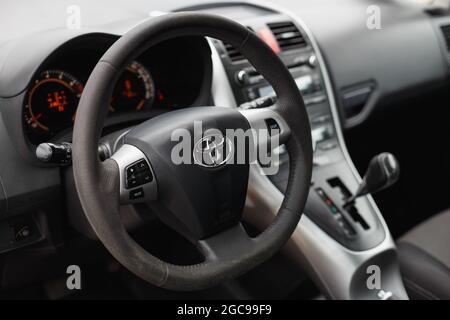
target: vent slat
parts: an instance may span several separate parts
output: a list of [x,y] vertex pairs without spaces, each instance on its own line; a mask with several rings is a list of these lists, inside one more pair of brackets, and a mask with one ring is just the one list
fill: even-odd
[[301,43],[304,44],[305,44],[305,41],[302,39],[298,39],[299,38],[295,39],[287,39],[279,40],[278,42],[280,46],[282,46],[296,43],[297,44]]
[[301,37],[301,34],[298,32],[287,32],[280,34],[276,35],[276,38],[279,39],[288,39],[292,38]]
[[307,43],[302,34],[296,25],[293,22],[288,21],[284,22],[271,23],[267,25],[269,27],[278,43],[279,46],[282,51],[286,51],[290,50],[303,48],[307,46]]
[[272,27],[271,30],[275,33],[280,34],[278,33],[292,32],[296,32],[300,33],[297,28],[293,25],[294,26],[284,27]]
[[228,56],[231,61],[234,62],[245,60],[245,58],[242,53],[237,50],[236,48],[229,44],[225,44],[225,48]]

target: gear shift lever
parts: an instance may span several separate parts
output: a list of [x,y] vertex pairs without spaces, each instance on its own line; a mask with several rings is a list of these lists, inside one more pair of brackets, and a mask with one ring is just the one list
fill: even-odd
[[347,206],[355,201],[359,197],[375,193],[391,186],[398,180],[400,172],[399,164],[396,158],[390,153],[383,153],[374,157],[370,162],[362,182],[353,196],[347,199],[344,206]]

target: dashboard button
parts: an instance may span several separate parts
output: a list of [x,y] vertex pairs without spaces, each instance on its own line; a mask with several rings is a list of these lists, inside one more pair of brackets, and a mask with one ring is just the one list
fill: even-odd
[[317,65],[317,59],[316,54],[315,56],[314,54],[310,56],[308,60],[308,63],[311,68],[315,68]]
[[240,70],[236,75],[236,80],[238,84],[243,85],[247,84],[249,80],[249,74],[244,70]]

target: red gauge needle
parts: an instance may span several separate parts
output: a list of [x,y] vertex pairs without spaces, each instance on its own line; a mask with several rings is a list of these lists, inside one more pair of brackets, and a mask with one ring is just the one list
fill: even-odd
[[42,117],[42,113],[41,113],[37,115],[32,117],[31,119],[34,123],[35,122],[41,118]]

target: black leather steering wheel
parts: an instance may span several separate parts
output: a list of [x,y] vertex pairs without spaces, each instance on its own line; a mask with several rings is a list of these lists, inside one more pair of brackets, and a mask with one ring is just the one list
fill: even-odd
[[[73,136],[73,169],[77,191],[86,217],[101,242],[121,264],[143,279],[157,286],[174,290],[196,290],[214,286],[225,280],[241,275],[275,254],[291,236],[298,223],[308,195],[312,169],[312,153],[310,127],[304,103],[294,80],[278,56],[256,35],[239,24],[218,16],[194,13],[174,13],[151,19],[137,26],[114,43],[97,64],[86,85],[78,107]],[[123,144],[110,159],[100,162],[97,150],[113,87],[121,73],[131,61],[154,45],[165,40],[182,36],[202,36],[220,39],[241,51],[273,87],[278,99],[274,106],[247,111],[223,107],[205,107],[189,108],[167,113],[142,123],[123,136]],[[269,118],[280,126],[279,137],[290,155],[290,171],[288,184],[283,203],[272,225],[255,238],[249,237],[240,223],[246,196],[250,164],[226,164],[210,167],[193,164],[174,164],[171,160],[171,151],[175,143],[171,138],[171,132],[179,127],[194,133],[194,121],[202,120],[204,129],[215,128],[222,132],[229,129],[263,128]],[[204,258],[204,263],[187,266],[173,265],[157,258],[145,250],[130,237],[121,222],[119,214],[119,205],[142,202],[152,207],[162,221],[197,245]],[[141,186],[134,187],[134,181],[128,181],[136,170],[140,172]],[[193,146],[200,140],[195,136]]]

